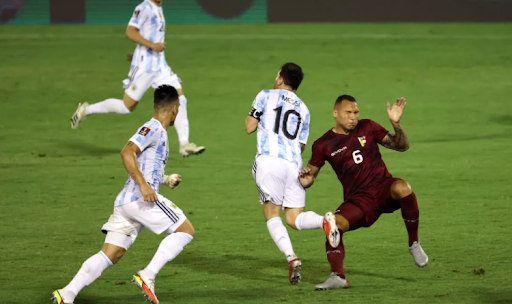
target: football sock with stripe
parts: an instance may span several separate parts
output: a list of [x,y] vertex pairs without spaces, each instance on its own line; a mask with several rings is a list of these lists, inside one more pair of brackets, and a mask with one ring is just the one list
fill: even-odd
[[181,232],[176,232],[169,235],[165,238],[161,242],[157,251],[151,261],[145,269],[140,272],[150,279],[154,279],[160,270],[169,262],[175,258],[181,253],[185,246],[191,242],[193,238],[193,236],[187,233]]
[[324,217],[314,212],[310,211],[306,212],[304,212],[300,213],[297,217],[295,221],[295,225],[298,231],[299,230],[304,230],[317,229],[322,228],[323,221]]
[[292,260],[292,259],[296,258],[291,242],[289,235],[280,217],[273,217],[267,221],[267,227],[269,231],[272,238],[278,247],[280,251],[284,253],[288,261]]

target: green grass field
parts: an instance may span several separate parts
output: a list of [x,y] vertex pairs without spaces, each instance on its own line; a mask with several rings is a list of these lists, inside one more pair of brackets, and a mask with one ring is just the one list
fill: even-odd
[[[512,24],[362,24],[284,25],[235,25],[177,26],[168,27],[167,60],[182,79],[187,98],[192,141],[208,147],[203,155],[186,159],[179,158],[176,131],[169,129],[171,153],[166,172],[183,174],[183,184],[176,190],[162,189],[161,193],[183,208],[197,231],[194,241],[158,275],[156,288],[162,303],[512,303],[511,273],[512,87]],[[97,102],[111,97],[120,98],[129,65],[125,58],[135,46],[124,37],[124,26],[112,27],[75,26],[17,27],[1,26],[0,31],[0,223],[0,303],[48,303],[52,290],[65,286],[87,258],[100,250],[105,236],[99,230],[112,212],[113,202],[127,178],[119,153],[127,140],[152,114],[151,93],[146,94],[133,115],[91,115],[78,130],[71,130],[68,122],[79,101]],[[370,118],[389,128],[385,103],[404,95],[409,101],[402,122],[412,144],[408,153],[382,152],[391,174],[408,180],[418,196],[421,214],[420,237],[431,262],[425,269],[418,269],[408,253],[406,232],[400,213],[382,216],[373,227],[345,234],[347,275],[352,287],[348,290],[316,292],[313,287],[329,276],[322,231],[289,231],[296,251],[303,260],[303,281],[295,287],[288,284],[286,262],[268,234],[251,174],[256,138],[245,134],[243,122],[258,91],[271,87],[279,66],[288,60],[301,64],[307,76],[297,94],[308,104],[312,115],[310,144],[332,126],[331,106],[338,95],[351,94],[358,99],[362,118]],[[101,277],[78,296],[76,304],[145,303],[140,291],[130,284],[131,275],[148,264],[162,237],[146,231],[117,265],[105,271]],[[321,213],[335,209],[343,201],[342,188],[330,167],[326,165],[307,197],[307,208]],[[474,269],[485,269],[484,275],[474,274]],[[311,155],[309,144],[304,161]]]

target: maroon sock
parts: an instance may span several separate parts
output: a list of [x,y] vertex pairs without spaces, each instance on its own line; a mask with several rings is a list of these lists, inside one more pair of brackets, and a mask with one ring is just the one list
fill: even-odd
[[[332,248],[328,241],[326,241],[326,248],[327,258],[331,266],[331,272],[337,273],[338,276],[344,279],[345,279],[345,275],[343,267],[343,264],[345,256],[345,251],[342,239],[341,237],[340,242],[340,243],[337,248]],[[339,231],[342,237],[342,233],[339,229]]]
[[410,195],[400,199],[399,202],[400,203],[402,216],[404,220],[408,234],[409,238],[409,247],[414,243],[412,242],[418,241],[419,212],[416,196],[413,191]]

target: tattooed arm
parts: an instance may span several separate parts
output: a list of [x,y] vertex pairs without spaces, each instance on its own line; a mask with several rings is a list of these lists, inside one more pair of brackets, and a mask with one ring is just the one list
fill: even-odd
[[398,123],[397,125],[393,124],[393,125],[395,132],[394,134],[390,133],[387,134],[382,141],[382,146],[386,147],[386,148],[401,152],[406,152],[409,148],[409,142],[406,134],[400,124]]
[[156,192],[149,186],[142,173],[139,167],[137,156],[141,152],[138,146],[131,141],[129,141],[125,146],[121,152],[122,159],[126,170],[133,180],[138,184],[145,201],[150,202],[154,202],[158,200]]

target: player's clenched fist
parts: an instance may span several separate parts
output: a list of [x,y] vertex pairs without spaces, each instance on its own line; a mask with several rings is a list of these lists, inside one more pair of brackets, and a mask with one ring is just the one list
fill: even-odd
[[308,188],[309,187],[313,184],[315,177],[312,173],[310,168],[309,167],[305,167],[300,173],[299,176],[299,180],[301,184],[304,188]]
[[145,185],[140,187],[141,193],[144,198],[145,201],[148,202],[154,202],[158,201],[158,197],[154,189],[148,185],[146,184],[147,185],[142,184]]
[[151,50],[152,48],[155,52],[159,53],[165,50],[165,42],[163,43],[153,43],[151,46]]
[[181,175],[176,174],[172,174],[168,176],[165,176],[164,183],[166,185],[172,189],[176,188],[181,182],[182,181],[181,176]]

